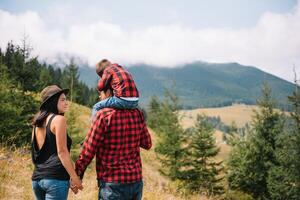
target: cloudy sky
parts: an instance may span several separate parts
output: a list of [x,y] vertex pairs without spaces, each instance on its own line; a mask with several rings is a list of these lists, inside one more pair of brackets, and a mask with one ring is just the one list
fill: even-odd
[[123,64],[144,63],[170,67],[175,67],[182,64],[199,60],[210,62],[236,62],[246,65],[252,65],[290,81],[293,81],[293,65],[300,74],[300,0],[183,0],[129,0],[125,1],[117,0],[106,1],[94,0],[77,1],[73,0],[0,0],[0,47],[5,48],[8,41],[12,40],[16,43],[20,43],[24,33],[29,36],[29,42],[34,49],[33,53],[41,58],[53,63],[58,56],[62,57],[71,55],[78,56],[87,61],[92,66],[100,59],[104,57]]

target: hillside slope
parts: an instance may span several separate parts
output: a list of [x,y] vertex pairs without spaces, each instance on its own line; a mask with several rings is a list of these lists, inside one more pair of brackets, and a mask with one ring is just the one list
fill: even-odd
[[[170,88],[174,87],[175,92],[179,97],[184,108],[188,108],[211,107],[229,105],[232,103],[238,103],[255,104],[257,99],[261,93],[261,87],[264,81],[269,84],[273,92],[274,96],[282,107],[286,107],[287,103],[286,96],[291,94],[293,88],[293,84],[289,82],[268,73],[262,71],[254,67],[244,66],[237,63],[231,63],[217,64],[201,62],[197,62],[180,66],[173,68],[166,68],[141,64],[139,65],[128,66],[128,70],[132,73],[140,91],[141,95],[141,103],[143,106],[147,105],[150,96],[154,95],[162,97],[166,88]],[[96,86],[98,78],[93,68],[86,67],[79,67],[80,79],[92,87]]]
[[[30,151],[28,147],[21,148],[17,149],[5,147],[0,145],[0,200],[29,200],[33,199],[33,195],[31,187],[31,175],[33,170],[33,166],[31,160]],[[160,165],[155,155],[154,148],[157,139],[155,134],[151,129],[150,132],[153,142],[153,147],[150,151],[142,150],[141,153],[143,165],[144,186],[143,199],[146,200],[194,200],[199,199],[199,196],[189,196],[185,198],[178,192],[175,185],[169,181],[169,179],[160,174],[159,169]],[[71,106],[79,116],[75,123],[76,127],[80,130],[80,134],[69,133],[73,140],[72,150],[71,154],[74,161],[77,157],[80,150],[80,143],[83,139],[88,131],[90,124],[90,114],[91,110],[87,107],[72,103]],[[97,199],[98,192],[95,168],[95,161],[93,160],[91,164],[87,169],[83,180],[84,190],[77,195],[75,195],[70,191],[68,200],[88,200]],[[206,196],[200,199],[207,200]]]

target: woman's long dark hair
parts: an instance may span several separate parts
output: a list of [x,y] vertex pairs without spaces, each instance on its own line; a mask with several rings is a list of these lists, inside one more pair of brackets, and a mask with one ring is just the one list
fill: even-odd
[[57,107],[58,101],[61,94],[62,93],[59,93],[53,96],[44,104],[40,110],[40,111],[37,112],[32,121],[32,125],[35,126],[40,127],[44,127],[45,123],[46,120],[49,115],[49,114],[53,113],[54,114],[58,114],[64,115],[60,113],[59,113]]

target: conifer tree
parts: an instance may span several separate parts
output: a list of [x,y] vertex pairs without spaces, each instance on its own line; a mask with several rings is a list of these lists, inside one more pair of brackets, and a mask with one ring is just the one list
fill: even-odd
[[157,97],[156,96],[152,96],[150,100],[148,112],[147,125],[153,129],[155,130],[158,126],[160,121],[160,112],[159,114],[160,108],[160,103]]
[[282,114],[274,109],[275,103],[271,95],[271,89],[265,83],[262,89],[262,96],[258,103],[260,109],[256,111],[252,121],[252,126],[250,132],[245,138],[234,146],[228,161],[228,177],[229,187],[232,189],[237,189],[250,194],[256,199],[270,199],[270,192],[268,189],[268,185],[267,181],[270,170],[277,162],[275,155],[276,145],[276,140],[283,131],[284,120]]
[[206,116],[199,115],[197,118],[196,124],[186,140],[187,145],[184,149],[184,156],[182,164],[181,173],[181,178],[184,182],[185,186],[190,190],[194,192],[202,193],[206,193],[208,195],[215,195],[223,193],[224,189],[221,182],[223,178],[219,176],[223,167],[221,166],[222,162],[217,162],[215,159],[220,150],[216,145],[216,139],[214,138],[214,134],[215,130],[208,121]]
[[149,118],[154,117],[160,118],[159,119],[156,126],[155,130],[158,136],[158,141],[155,150],[160,161],[163,167],[160,170],[162,173],[168,176],[173,180],[176,180],[180,176],[179,171],[181,165],[182,153],[181,146],[182,142],[182,138],[184,131],[179,123],[178,114],[178,100],[176,96],[170,92],[166,92],[164,101],[160,103],[157,110],[154,116],[149,115]]
[[277,200],[285,199],[294,200],[300,199],[300,134],[300,88],[297,82],[296,72],[295,74],[295,89],[291,96],[288,97],[288,98],[292,105],[292,111],[290,117],[287,118],[293,122],[288,124],[290,127],[283,132],[277,141],[276,155],[277,163],[271,168],[268,179],[268,187],[272,199]]

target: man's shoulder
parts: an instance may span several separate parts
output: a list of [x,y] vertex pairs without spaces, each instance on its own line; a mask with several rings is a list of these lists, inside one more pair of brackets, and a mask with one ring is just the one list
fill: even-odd
[[103,116],[114,114],[124,115],[133,114],[140,114],[144,115],[143,111],[142,110],[138,108],[132,109],[120,109],[108,107],[104,108],[98,111],[97,114]]
[[121,116],[125,118],[127,115],[127,117],[131,117],[140,116],[144,118],[144,115],[142,110],[138,108],[134,109],[124,109],[108,108],[104,108],[97,112],[101,112],[99,113],[102,117],[111,116]]
[[97,115],[103,117],[113,114],[115,111],[116,113],[116,109],[114,108],[104,108],[100,109],[97,113]]
[[134,108],[136,109],[121,109],[115,110],[114,114],[113,114],[114,116],[126,119],[130,118],[139,119],[139,121],[144,121],[145,117],[144,119],[144,114],[142,110],[138,108]]

